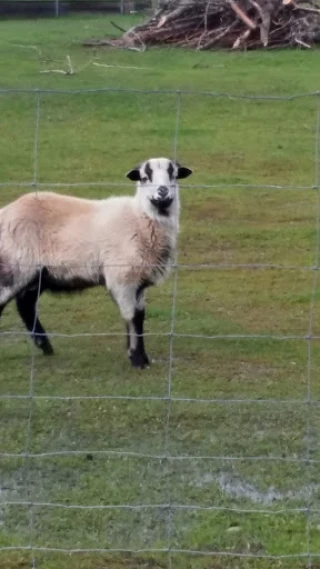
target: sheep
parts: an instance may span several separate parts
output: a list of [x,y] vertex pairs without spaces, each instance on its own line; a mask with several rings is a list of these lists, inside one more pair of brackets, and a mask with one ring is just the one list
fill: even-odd
[[53,348],[37,315],[37,302],[42,292],[74,292],[101,285],[108,290],[126,324],[128,356],[133,367],[144,369],[150,362],[144,346],[145,290],[150,286],[158,284],[168,276],[175,254],[179,224],[180,205],[178,180],[190,176],[192,170],[166,158],[153,158],[144,162],[127,173],[127,178],[137,183],[135,196],[112,197],[100,200],[84,199],[45,191],[26,194],[0,209],[0,317],[4,308],[11,300],[15,299],[18,312],[36,346],[46,355],[53,354]]

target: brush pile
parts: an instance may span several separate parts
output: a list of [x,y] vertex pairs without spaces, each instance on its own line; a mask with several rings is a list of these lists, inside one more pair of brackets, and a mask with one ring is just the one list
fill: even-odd
[[310,48],[320,43],[320,0],[160,0],[158,8],[154,15],[147,21],[132,28],[116,39],[104,39],[85,43],[91,46],[106,45],[142,51],[151,45],[168,45],[185,47],[200,50],[206,50],[216,48],[248,49],[266,47],[279,48],[292,46]]

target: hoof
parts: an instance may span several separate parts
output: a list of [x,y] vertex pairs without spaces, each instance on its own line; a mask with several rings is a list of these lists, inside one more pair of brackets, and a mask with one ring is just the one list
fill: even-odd
[[35,343],[38,348],[41,349],[44,355],[53,355],[54,353],[54,351],[51,345],[51,344],[47,338],[39,337],[41,338],[37,337],[39,338],[35,338]]
[[137,369],[144,369],[150,366],[150,362],[149,359],[146,354],[134,352],[129,355],[129,358],[133,367]]
[[42,352],[43,350],[43,355],[50,356],[50,355],[54,355],[54,351],[50,343],[48,343],[41,346]]
[[149,367],[150,365],[150,361],[147,355],[145,354],[143,355],[144,359],[144,360],[146,367]]

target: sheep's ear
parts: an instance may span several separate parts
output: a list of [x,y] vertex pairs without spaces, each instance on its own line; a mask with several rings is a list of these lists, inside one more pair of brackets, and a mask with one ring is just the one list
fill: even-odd
[[178,168],[177,180],[178,179],[183,179],[188,177],[193,173],[192,170],[179,164],[177,164]]
[[139,167],[137,167],[129,171],[126,175],[126,177],[130,179],[132,181],[140,181],[140,171]]

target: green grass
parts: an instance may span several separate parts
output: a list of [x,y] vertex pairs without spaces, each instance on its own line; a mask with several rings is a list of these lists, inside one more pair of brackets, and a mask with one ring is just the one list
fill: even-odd
[[[203,506],[202,510],[172,509],[171,547],[203,551],[203,557],[172,554],[173,569],[301,569],[307,566],[303,559],[273,560],[236,557],[241,555],[293,555],[307,552],[306,514],[290,513],[274,511],[306,507],[310,490],[312,508],[319,508],[319,466],[276,460],[245,460],[256,455],[294,459],[306,456],[307,416],[310,420],[310,457],[319,459],[319,341],[313,341],[311,369],[311,407],[306,407],[308,347],[306,340],[265,338],[229,340],[176,336],[173,343],[172,394],[175,398],[219,401],[171,402],[168,442],[166,436],[168,409],[167,400],[80,399],[87,396],[166,397],[168,392],[169,356],[173,279],[148,293],[147,348],[154,361],[151,369],[141,373],[130,369],[124,350],[123,326],[115,307],[102,289],[71,298],[43,296],[40,305],[41,319],[49,332],[67,335],[52,339],[57,354],[49,360],[34,352],[24,335],[1,336],[0,395],[29,395],[31,354],[33,354],[33,403],[29,450],[34,454],[66,452],[60,456],[35,456],[27,461],[18,457],[0,459],[0,500],[11,502],[0,506],[0,547],[28,546],[30,542],[37,547],[76,549],[163,549],[168,545],[167,511],[162,508],[139,509],[81,510],[36,505],[31,530],[29,507],[13,503],[27,501],[71,505],[168,504]],[[182,96],[178,146],[179,158],[194,170],[193,188],[181,188],[182,210],[179,263],[266,264],[304,267],[314,264],[316,196],[314,190],[298,189],[315,183],[314,144],[317,102],[312,98],[283,101],[259,101],[191,94]],[[243,53],[199,53],[173,49],[153,49],[144,53],[83,49],[81,41],[116,33],[107,16],[52,20],[0,22],[1,87],[66,90],[113,88],[189,90],[236,94],[289,95],[319,90],[318,52],[291,51]],[[57,191],[96,198],[135,190],[125,182],[125,173],[139,160],[152,155],[173,155],[177,102],[176,93],[144,94],[131,91],[83,94],[41,93],[37,170],[37,182],[83,184]],[[199,269],[179,271],[175,332],[187,335],[227,335],[298,336],[308,333],[314,272],[294,270]],[[19,188],[17,183],[34,181],[34,142],[37,93],[1,93],[0,98],[1,125],[0,154],[0,205],[29,190]],[[37,567],[48,569],[161,569],[169,566],[167,554],[68,554],[36,553]],[[30,408],[29,399],[1,399],[0,404],[0,452],[21,454],[26,449]],[[6,551],[0,554],[0,569],[30,568],[30,553]],[[310,550],[320,558],[319,514],[313,512],[310,518]],[[23,328],[12,305],[2,314],[1,329],[22,332]],[[40,71],[65,68],[68,54],[77,73],[71,76]],[[320,335],[319,290],[315,293],[313,333]],[[141,18],[116,18],[125,28]],[[113,182],[120,187],[90,186],[89,182]],[[182,460],[161,459],[166,451]],[[112,337],[80,334],[112,332]],[[267,185],[290,186],[283,190],[269,189]],[[68,455],[68,451],[84,451],[80,456]],[[258,399],[279,400],[275,405]],[[60,396],[66,399],[50,400],[48,396]],[[222,457],[239,457],[236,462]],[[252,185],[245,189],[236,184]]]

